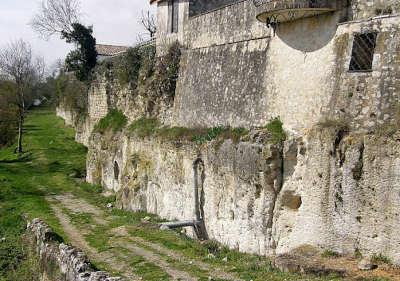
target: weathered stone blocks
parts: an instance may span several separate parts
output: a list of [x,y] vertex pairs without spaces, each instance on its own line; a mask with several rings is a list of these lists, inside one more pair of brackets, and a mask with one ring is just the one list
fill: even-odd
[[46,223],[39,219],[35,219],[27,225],[27,234],[34,245],[30,245],[35,248],[37,254],[42,265],[43,270],[42,274],[46,280],[55,281],[61,280],[70,281],[122,281],[122,279],[118,277],[111,277],[108,273],[95,270],[83,252],[73,247],[66,245],[60,241],[63,240],[54,232],[51,229]]

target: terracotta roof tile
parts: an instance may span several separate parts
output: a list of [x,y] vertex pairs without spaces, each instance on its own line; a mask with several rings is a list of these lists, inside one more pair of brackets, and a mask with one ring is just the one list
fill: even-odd
[[126,52],[129,47],[124,46],[120,46],[101,44],[96,44],[96,48],[98,55],[107,56],[112,56],[120,54]]

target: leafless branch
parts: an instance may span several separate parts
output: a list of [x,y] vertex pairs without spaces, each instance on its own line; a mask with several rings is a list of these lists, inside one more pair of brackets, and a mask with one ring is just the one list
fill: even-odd
[[65,32],[69,33],[72,32],[72,24],[79,22],[80,16],[80,5],[78,0],[43,0],[40,9],[39,13],[34,16],[30,23],[31,27],[43,37],[47,39],[53,35],[59,33]]
[[149,11],[145,12],[146,11],[142,11],[140,21],[139,19],[139,23],[143,26],[146,31],[148,36],[152,39],[155,37],[157,29],[156,20],[155,16]]

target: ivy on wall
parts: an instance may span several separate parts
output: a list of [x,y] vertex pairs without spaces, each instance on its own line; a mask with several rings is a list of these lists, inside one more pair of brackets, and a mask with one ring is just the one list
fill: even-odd
[[56,78],[56,89],[58,104],[61,104],[64,108],[72,110],[76,112],[81,116],[86,116],[88,109],[88,88],[87,84],[77,80],[75,76],[62,73]]
[[125,54],[99,63],[95,72],[96,75],[104,75],[109,82],[116,80],[121,87],[129,87],[150,97],[156,98],[161,97],[173,98],[175,94],[176,84],[178,78],[181,53],[181,47],[178,43],[174,43],[163,56],[156,56],[156,51],[154,45],[141,46],[130,48]]

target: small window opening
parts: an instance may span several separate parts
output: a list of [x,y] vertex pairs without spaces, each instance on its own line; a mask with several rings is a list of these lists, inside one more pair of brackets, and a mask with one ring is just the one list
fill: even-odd
[[373,59],[376,46],[377,32],[367,33],[357,34],[354,36],[354,40],[351,60],[350,63],[349,71],[354,72],[372,71]]
[[169,15],[168,19],[169,23],[168,24],[170,33],[176,33],[178,32],[179,14],[179,0],[169,0],[168,5],[168,9]]
[[118,163],[115,161],[114,164],[114,178],[115,180],[119,180],[119,174],[120,172]]

